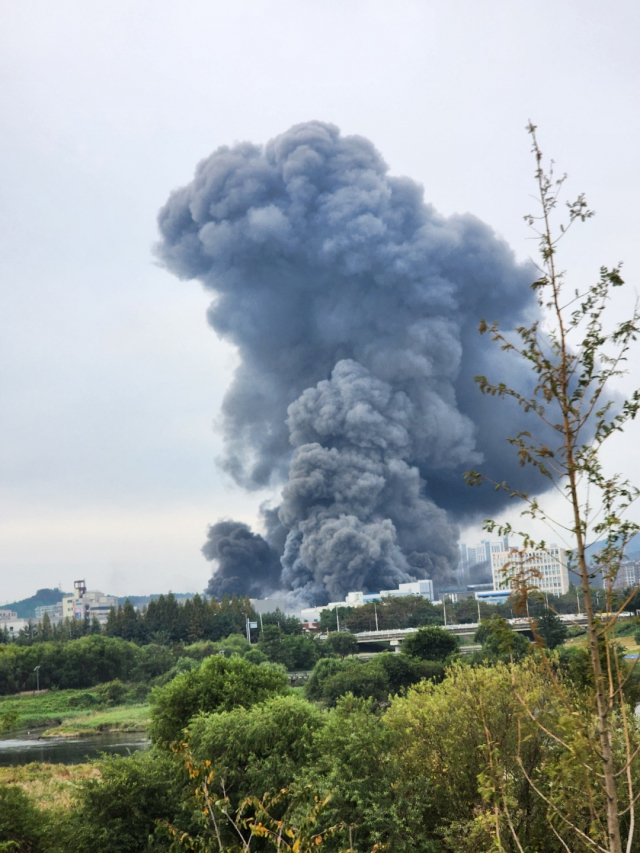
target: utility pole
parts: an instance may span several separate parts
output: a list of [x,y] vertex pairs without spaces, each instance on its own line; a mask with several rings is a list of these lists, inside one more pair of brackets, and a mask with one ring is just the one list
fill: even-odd
[[340,608],[336,607],[336,611],[337,627],[337,632],[341,631],[340,630],[339,621],[339,609]]
[[480,624],[481,620],[480,600],[478,599],[476,599],[477,604],[478,616],[478,624]]
[[379,630],[378,623],[377,610],[375,602],[374,603],[374,612],[375,618],[376,632],[380,631]]
[[445,627],[447,626],[446,607],[446,601],[444,595],[442,600],[443,606],[444,626]]

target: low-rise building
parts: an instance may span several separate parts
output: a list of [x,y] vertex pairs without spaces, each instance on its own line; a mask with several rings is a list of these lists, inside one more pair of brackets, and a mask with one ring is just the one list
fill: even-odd
[[6,609],[4,610],[0,610],[0,628],[3,623],[14,621],[18,619],[18,615],[16,611]]
[[41,621],[47,613],[52,624],[55,624],[63,619],[63,605],[61,601],[52,605],[44,605],[35,608],[36,621]]
[[16,618],[11,620],[3,620],[0,624],[0,631],[4,632],[6,631],[11,639],[18,636],[20,632],[28,627],[29,623],[34,624],[34,620],[20,618]]
[[118,608],[118,599],[114,596],[109,596],[97,591],[87,591],[84,580],[74,582],[74,595],[66,596],[62,599],[62,618],[81,620],[87,619],[91,622],[95,617],[102,626],[106,623],[111,608]]

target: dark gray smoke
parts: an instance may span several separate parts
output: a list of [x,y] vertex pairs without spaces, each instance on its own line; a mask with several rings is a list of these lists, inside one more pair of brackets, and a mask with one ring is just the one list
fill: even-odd
[[207,593],[219,599],[224,595],[244,595],[258,597],[279,587],[281,566],[279,556],[259,534],[253,533],[247,525],[241,522],[229,521],[221,521],[209,527],[206,542],[201,551],[208,560],[215,561],[218,567],[208,584]]
[[[342,597],[347,590],[391,588],[407,578],[446,577],[457,562],[457,524],[499,507],[502,496],[492,491],[465,489],[461,472],[482,462],[495,478],[529,486],[504,446],[504,437],[519,428],[517,413],[481,396],[472,380],[478,372],[522,384],[523,377],[476,333],[480,316],[511,326],[527,318],[535,308],[530,289],[532,269],[515,264],[512,252],[486,225],[468,214],[443,218],[423,201],[423,189],[410,179],[391,177],[374,145],[360,137],[342,137],[335,126],[311,122],[297,126],[262,147],[247,143],[221,148],[199,164],[193,182],[172,194],[158,218],[162,238],[157,251],[163,263],[181,278],[197,278],[216,295],[207,315],[217,333],[237,347],[242,361],[223,403],[224,468],[247,489],[285,482],[281,507],[269,514],[266,548],[282,556],[282,588],[296,590],[299,600],[318,601]],[[229,569],[217,553],[206,551],[220,566],[214,576],[227,586],[272,588],[274,565],[257,561],[249,552]]]

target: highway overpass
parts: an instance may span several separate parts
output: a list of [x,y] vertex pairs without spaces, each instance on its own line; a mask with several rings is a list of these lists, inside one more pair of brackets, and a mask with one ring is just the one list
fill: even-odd
[[[406,636],[418,630],[418,628],[409,628],[405,629],[391,629],[375,631],[370,631],[355,633],[358,644],[389,642],[395,646],[399,645]],[[479,623],[467,623],[465,624],[449,624],[443,627],[455,635],[472,637],[479,627]],[[531,627],[529,618],[516,618],[507,620],[514,631],[523,632],[531,632]],[[587,624],[586,614],[574,614],[572,615],[564,615],[560,617],[567,625],[583,627]],[[624,612],[618,617],[622,619],[631,617],[635,614]],[[599,614],[605,617],[613,614]],[[327,637],[323,634],[322,639]]]

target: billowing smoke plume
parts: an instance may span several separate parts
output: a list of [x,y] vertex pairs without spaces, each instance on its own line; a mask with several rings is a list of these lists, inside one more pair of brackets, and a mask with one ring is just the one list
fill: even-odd
[[206,592],[219,599],[226,594],[230,595],[234,593],[256,597],[279,588],[281,567],[278,555],[260,535],[253,533],[245,523],[232,521],[221,521],[209,527],[207,540],[202,550],[206,558],[217,563],[218,568],[209,583]]
[[521,321],[535,308],[530,289],[531,269],[516,264],[510,250],[488,227],[470,215],[442,217],[423,201],[423,189],[410,179],[392,177],[372,143],[360,137],[342,137],[335,126],[312,122],[297,126],[262,147],[247,143],[221,148],[199,164],[193,182],[174,193],[160,213],[159,257],[178,277],[197,278],[216,295],[207,315],[215,332],[236,346],[242,360],[223,403],[224,468],[247,489],[284,483],[281,507],[268,511],[266,540],[233,521],[213,525],[203,552],[218,565],[210,591],[271,591],[275,585],[297,593],[298,600],[317,601],[340,598],[350,589],[380,590],[411,578],[445,578],[457,562],[457,524],[498,507],[501,494],[465,488],[461,472],[480,463],[499,480],[510,479],[527,486],[504,446],[504,437],[519,428],[517,412],[508,408],[508,428],[501,403],[481,397],[472,379],[479,372],[522,384],[518,363],[508,363],[476,333],[479,318],[497,319],[508,326]]

